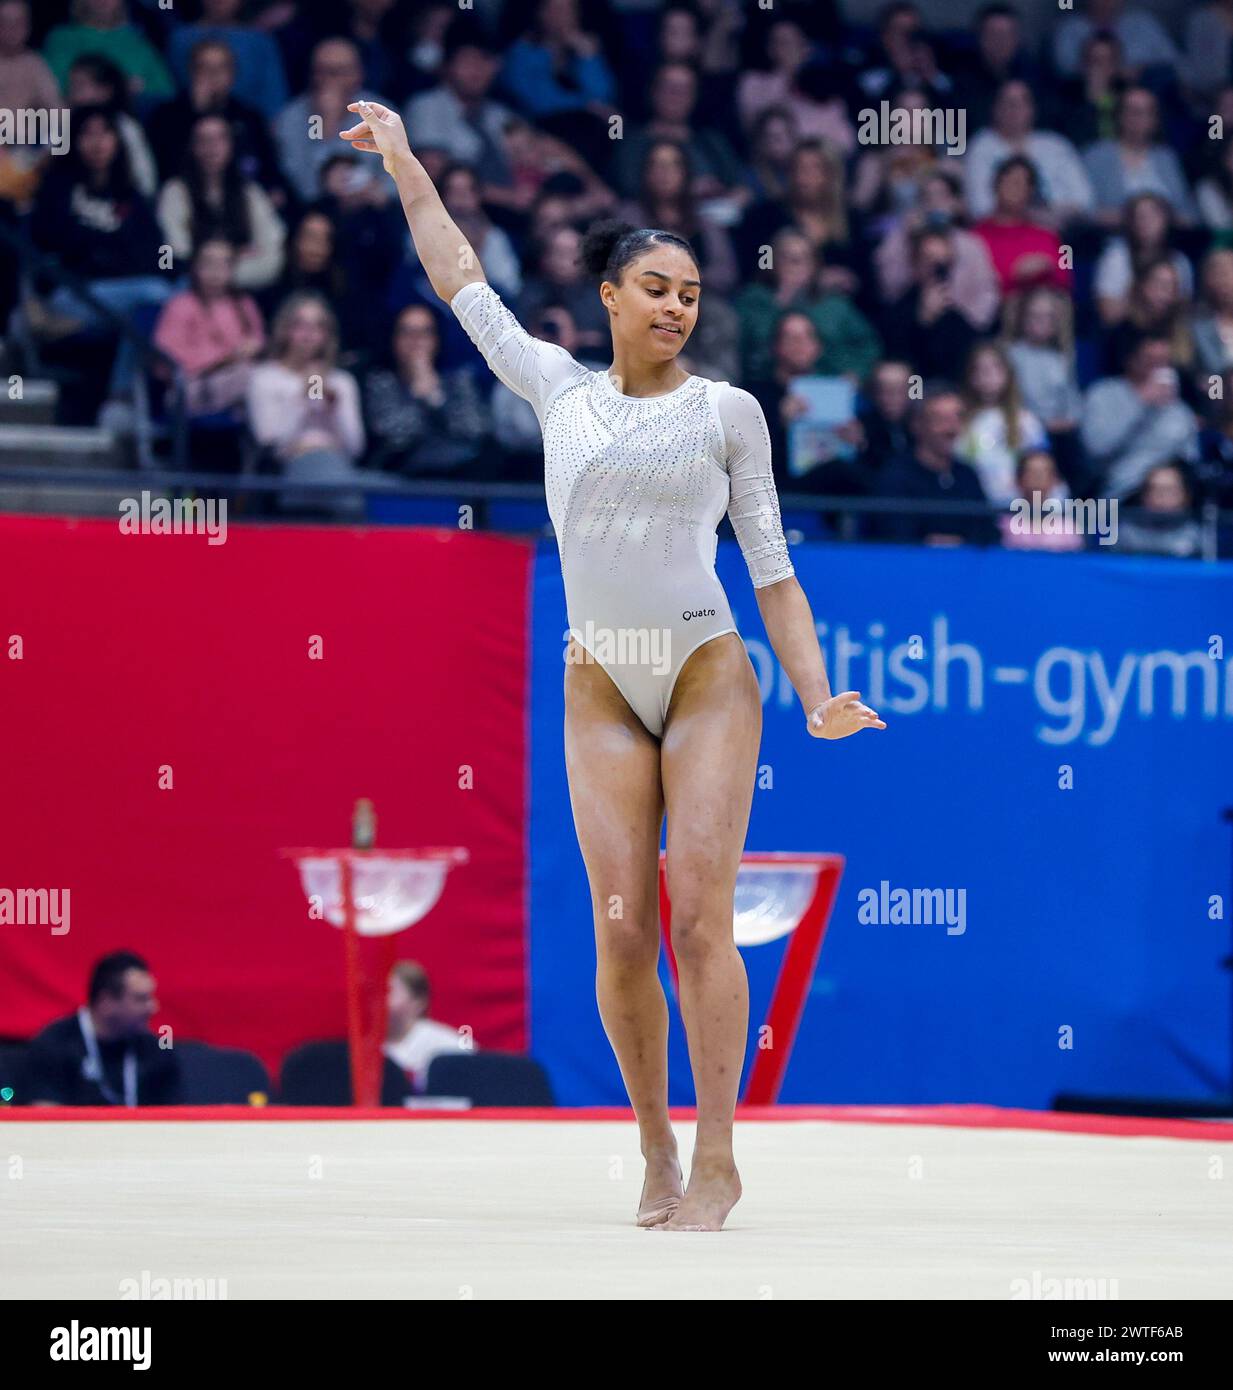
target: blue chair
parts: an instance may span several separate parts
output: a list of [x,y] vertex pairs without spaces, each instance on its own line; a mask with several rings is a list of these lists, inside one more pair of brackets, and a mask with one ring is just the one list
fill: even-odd
[[[301,1106],[348,1106],[353,1104],[348,1044],[343,1040],[307,1043],[289,1052],[283,1060],[277,1104]],[[382,1106],[401,1106],[410,1089],[406,1077],[390,1059],[383,1058],[381,1101]]]
[[553,1107],[555,1103],[547,1073],[533,1058],[520,1054],[481,1051],[470,1053],[448,1053],[437,1056],[430,1063],[426,1079],[426,1095],[468,1097],[474,1106],[508,1107]]
[[175,1045],[174,1050],[180,1069],[180,1103],[186,1105],[251,1104],[254,1093],[268,1098],[272,1089],[268,1072],[259,1059],[251,1053],[238,1049],[216,1047],[202,1042],[189,1041]]

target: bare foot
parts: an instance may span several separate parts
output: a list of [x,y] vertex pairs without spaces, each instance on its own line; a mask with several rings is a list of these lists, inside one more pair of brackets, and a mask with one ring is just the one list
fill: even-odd
[[637,1226],[646,1228],[660,1226],[674,1214],[682,1198],[683,1178],[675,1145],[669,1149],[653,1150],[646,1155],[646,1174],[636,1220]]
[[722,1229],[725,1219],[740,1198],[742,1189],[736,1167],[730,1158],[713,1160],[695,1160],[691,1166],[691,1173],[686,1193],[670,1218],[658,1226],[659,1230],[682,1231],[718,1231]]

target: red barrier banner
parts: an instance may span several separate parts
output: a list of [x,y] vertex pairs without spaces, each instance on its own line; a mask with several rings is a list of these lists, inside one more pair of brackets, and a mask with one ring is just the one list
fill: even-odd
[[57,920],[9,920],[0,927],[0,1037],[26,1037],[82,1003],[90,963],[106,951],[127,947],[147,957],[158,981],[161,1024],[176,1036],[250,1049],[274,1071],[289,1046],[346,1033],[343,932],[311,914],[285,846],[347,842],[355,798],[370,797],[377,809],[377,846],[458,845],[471,853],[425,920],[397,937],[397,956],[423,962],[433,985],[432,1018],[472,1031],[478,1047],[522,1051],[527,1045],[525,842],[527,643],[531,547],[523,542],[448,530],[233,526],[224,535],[123,533],[115,522],[0,517],[0,701],[5,739],[0,825],[0,903],[49,904]]

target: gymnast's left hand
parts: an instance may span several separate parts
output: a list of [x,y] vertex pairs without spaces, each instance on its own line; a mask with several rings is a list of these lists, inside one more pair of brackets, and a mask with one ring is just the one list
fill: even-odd
[[883,729],[887,727],[874,710],[861,703],[859,691],[845,691],[814,707],[807,716],[807,725],[810,736],[833,740],[847,737],[864,729]]

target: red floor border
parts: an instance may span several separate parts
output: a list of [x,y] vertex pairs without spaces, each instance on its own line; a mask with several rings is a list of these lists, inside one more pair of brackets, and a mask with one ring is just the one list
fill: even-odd
[[[739,1106],[737,1121],[870,1123],[1026,1130],[1132,1137],[1158,1137],[1233,1143],[1233,1122],[1113,1116],[957,1104],[930,1106],[847,1106],[803,1105]],[[396,1121],[445,1120],[546,1122],[633,1121],[632,1111],[622,1107],[558,1108],[479,1108],[468,1110],[423,1110],[290,1107],[205,1106],[201,1107],[156,1107],[127,1111],[104,1107],[1,1108],[0,1122],[211,1122]],[[694,1108],[672,1108],[673,1120],[688,1121],[695,1119]]]

